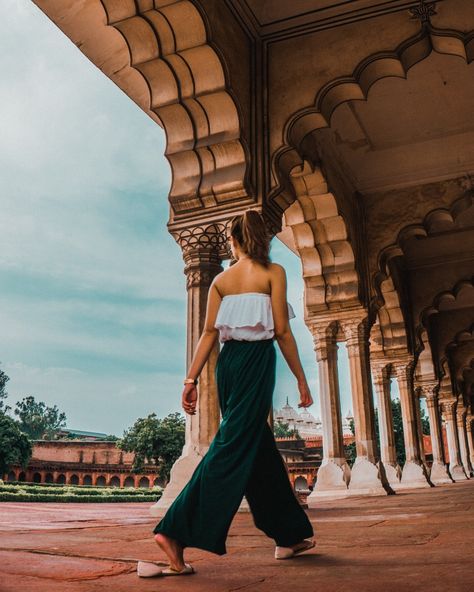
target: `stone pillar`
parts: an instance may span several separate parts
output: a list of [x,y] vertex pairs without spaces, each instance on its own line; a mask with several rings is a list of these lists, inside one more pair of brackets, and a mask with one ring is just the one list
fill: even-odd
[[369,332],[368,319],[365,315],[360,317],[347,319],[341,321],[342,328],[346,338],[349,361],[352,397],[354,412],[355,435],[357,456],[351,471],[351,477],[348,490],[349,494],[386,495],[390,490],[386,478],[384,468],[378,456],[375,432],[373,399],[370,374],[369,347]]
[[[189,368],[195,348],[203,330],[206,311],[208,290],[215,276],[223,270],[221,263],[221,252],[226,239],[223,226],[212,225],[205,228],[185,229],[175,237],[182,247],[185,267],[187,294],[187,368]],[[194,416],[186,414],[186,423],[185,442],[182,453],[173,466],[170,473],[170,480],[158,502],[151,507],[150,511],[153,516],[162,516],[189,480],[196,467],[204,456],[219,426],[220,420],[220,412],[214,377],[216,363],[219,352],[219,344],[216,340],[215,347],[201,373],[199,379],[197,408]],[[182,384],[177,384],[177,397],[181,391]]]
[[420,389],[414,388],[413,391],[413,396],[415,415],[417,431],[420,451],[420,459],[425,468],[426,473],[429,473],[427,465],[424,447],[424,438],[423,427],[421,417],[420,393]]
[[430,481],[436,485],[454,482],[449,475],[445,460],[442,437],[441,420],[439,410],[438,395],[436,382],[430,384],[426,384],[419,386],[426,399],[428,413],[430,425],[430,433],[432,449],[432,458],[433,458],[430,475]]
[[397,460],[397,452],[396,452],[391,399],[390,376],[386,364],[375,364],[373,371],[373,381],[377,398],[378,417],[380,441],[380,453],[388,483],[394,490],[399,486],[401,477],[401,469]]
[[468,413],[466,416],[466,431],[468,446],[470,462],[472,467],[474,468],[474,449],[473,426],[473,422],[474,418],[472,414]]
[[467,479],[471,478],[472,472],[472,467],[470,462],[469,453],[466,430],[466,417],[467,409],[458,401],[456,412],[458,440],[459,440],[460,457]]
[[450,462],[449,465],[449,471],[454,481],[463,480],[467,479],[460,456],[459,446],[457,434],[456,417],[456,401],[454,400],[442,400],[442,410],[446,425],[447,439]]
[[318,471],[315,487],[307,499],[308,507],[315,507],[320,496],[333,498],[347,495],[348,485],[350,477],[350,469],[344,454],[337,361],[337,341],[334,325],[326,323],[315,323],[307,322],[313,337],[319,373],[321,416],[323,435],[323,458],[321,466]]
[[413,389],[413,364],[412,360],[401,360],[393,363],[399,386],[404,437],[406,460],[402,472],[400,487],[409,488],[430,487],[431,485],[424,465],[421,456],[421,445],[415,406],[415,395]]

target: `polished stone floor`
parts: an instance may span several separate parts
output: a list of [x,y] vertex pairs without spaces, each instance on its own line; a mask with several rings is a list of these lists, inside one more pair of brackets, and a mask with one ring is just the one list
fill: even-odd
[[153,590],[205,592],[242,590],[263,592],[296,591],[345,592],[349,590],[360,592],[466,592],[474,590],[474,479],[426,490],[408,490],[389,497],[354,497],[343,500],[321,502],[320,507],[306,511],[313,523],[318,544],[315,549],[291,560],[278,561],[273,558],[273,542],[254,527],[250,513],[237,513],[227,539],[228,554],[219,556],[197,549],[188,549],[185,559],[193,563],[197,573],[189,576],[143,579],[136,576],[137,559],[160,560],[164,558],[152,538],[152,528],[158,520],[148,515],[149,503],[108,504],[0,503],[0,591],[57,592],[91,592],[107,590],[128,592]]

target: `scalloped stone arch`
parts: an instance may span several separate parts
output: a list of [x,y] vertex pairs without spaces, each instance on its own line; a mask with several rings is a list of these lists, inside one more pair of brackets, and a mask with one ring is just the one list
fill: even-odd
[[67,0],[54,4],[48,0],[34,0],[61,28],[90,60],[94,63],[155,121],[165,129],[167,144],[165,154],[171,166],[172,180],[169,198],[175,211],[188,211],[245,196],[246,156],[240,132],[240,120],[236,105],[228,90],[222,64],[216,52],[209,43],[203,18],[190,0],[90,0],[82,2]]
[[392,51],[385,51],[374,54],[361,61],[350,75],[334,79],[318,90],[313,105],[297,112],[286,123],[283,134],[284,144],[275,153],[272,158],[272,167],[280,186],[271,193],[277,195],[286,188],[285,171],[288,167],[287,161],[297,162],[303,152],[302,145],[308,135],[330,126],[331,118],[336,108],[344,103],[355,100],[367,100],[370,88],[378,81],[388,77],[406,78],[408,72],[414,65],[427,58],[434,51],[444,54],[457,56],[465,60],[468,65],[474,60],[474,32],[464,33],[460,31],[439,29],[426,25],[419,34],[404,41]]
[[[377,294],[375,306],[380,322],[380,330],[387,347],[405,348],[409,345],[402,311],[397,291],[394,287],[389,268],[389,261],[394,257],[404,256],[404,245],[407,241],[417,237],[427,237],[436,233],[461,228],[465,225],[467,217],[469,221],[474,214],[474,190],[468,190],[465,194],[454,201],[449,208],[437,208],[429,212],[421,223],[409,225],[400,230],[395,243],[383,249],[379,255],[378,262],[379,271],[374,275],[374,284]],[[417,330],[418,342],[415,347],[419,350],[423,347],[419,339],[420,330]],[[420,328],[422,329],[423,321]]]
[[436,296],[431,305],[424,309],[421,315],[420,321],[422,325],[426,327],[428,318],[432,315],[443,311],[443,310],[451,308],[452,303],[465,298],[470,298],[474,303],[474,274],[471,279],[463,279],[456,283],[452,290],[442,292]]
[[348,236],[346,224],[338,209],[336,198],[328,189],[326,180],[320,168],[314,167],[305,161],[302,166],[294,167],[289,176],[296,199],[283,213],[283,226],[291,228],[296,249],[301,259],[305,286],[305,307],[314,311],[327,309],[335,305],[359,305],[359,282],[355,264],[354,252]]

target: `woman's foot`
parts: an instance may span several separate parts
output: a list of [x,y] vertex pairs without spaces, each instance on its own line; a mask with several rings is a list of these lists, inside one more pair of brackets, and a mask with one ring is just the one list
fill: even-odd
[[288,547],[276,546],[275,549],[275,559],[288,559],[297,555],[301,554],[301,553],[314,547],[315,543],[314,539],[304,539],[298,543]]
[[166,553],[170,562],[170,567],[178,571],[184,570],[185,566],[183,554],[183,548],[176,540],[161,533],[156,533],[154,538],[159,547]]

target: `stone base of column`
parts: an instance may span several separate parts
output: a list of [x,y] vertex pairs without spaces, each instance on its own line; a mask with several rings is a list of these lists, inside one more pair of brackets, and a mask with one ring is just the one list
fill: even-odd
[[456,481],[467,480],[468,478],[462,466],[462,465],[455,464],[457,465],[451,465],[450,463],[449,467],[449,471],[454,481]]
[[332,460],[327,462],[318,469],[317,479],[314,489],[307,498],[308,508],[317,506],[316,497],[319,501],[322,498],[338,498],[347,496],[348,484],[351,472],[347,462],[343,461],[340,463]]
[[402,472],[402,477],[398,489],[423,488],[428,488],[432,486],[423,465],[413,461],[409,461],[404,464]]
[[430,477],[430,481],[435,485],[439,485],[453,483],[453,479],[449,475],[447,467],[444,463],[437,462],[433,462],[431,468]]
[[380,463],[373,463],[365,459],[356,459],[351,471],[351,477],[348,489],[348,495],[388,495],[389,491],[388,487],[384,486]]
[[393,490],[397,489],[400,484],[402,472],[400,466],[396,464],[383,463],[383,465],[385,472],[386,479],[389,485]]
[[190,479],[195,469],[203,457],[207,450],[200,451],[196,448],[192,448],[176,460],[171,469],[170,474],[170,480],[161,497],[155,504],[150,507],[150,515],[160,517],[164,515],[166,511]]

